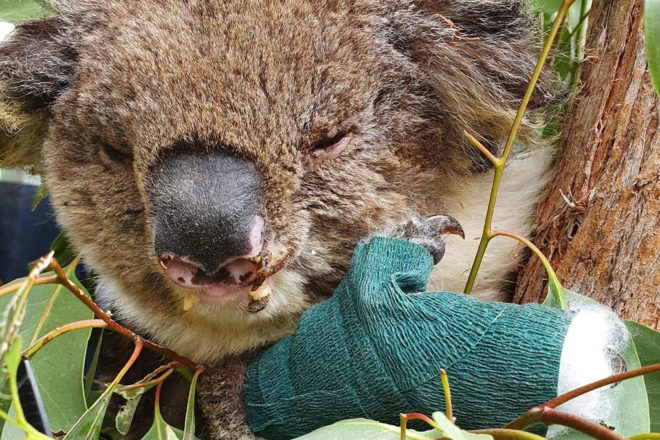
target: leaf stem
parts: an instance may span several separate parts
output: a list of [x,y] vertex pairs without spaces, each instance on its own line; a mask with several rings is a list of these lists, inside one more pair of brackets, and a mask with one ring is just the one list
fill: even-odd
[[606,427],[599,424],[568,413],[563,412],[549,407],[538,407],[529,413],[530,416],[527,420],[528,425],[525,427],[532,426],[538,423],[542,423],[548,425],[560,425],[572,428],[599,440],[623,440],[624,437]]
[[115,389],[121,380],[136,361],[142,350],[145,345],[144,341],[141,337],[137,336],[135,342],[134,350],[131,356],[112,382],[109,387],[113,390]]
[[[556,416],[554,408],[580,396],[597,389],[618,382],[647,374],[660,372],[660,363],[657,363],[633,370],[614,375],[594,382],[575,389],[559,396],[543,404],[531,409],[513,421],[504,426],[505,429],[524,429],[539,422],[546,422],[540,417],[544,414],[550,414],[550,419]],[[603,439],[612,437],[597,437]],[[622,438],[618,435],[617,439]],[[568,427],[573,425],[564,425]]]
[[627,440],[660,440],[660,433],[647,433],[643,434],[639,434],[628,438]]
[[147,388],[158,384],[165,381],[174,371],[174,368],[169,368],[161,375],[154,379],[148,381],[142,382],[137,382],[133,384],[117,388],[116,392],[123,392],[141,388]]
[[535,434],[524,431],[518,430],[499,428],[489,429],[473,430],[468,432],[476,434],[484,434],[492,436],[496,440],[545,440],[545,438]]
[[434,428],[438,430],[438,425],[434,420],[427,416],[423,414],[419,413],[410,413],[406,414],[402,413],[400,415],[400,435],[401,440],[406,440],[407,436],[407,420],[419,420],[423,421]]
[[[33,285],[52,284],[57,283],[58,279],[56,275],[45,275],[35,278],[33,281]],[[15,292],[20,289],[23,284],[21,283],[10,283],[0,288],[0,297],[4,296],[11,293]]]
[[75,330],[91,328],[106,328],[109,326],[103,320],[97,319],[92,319],[88,320],[83,320],[66,324],[51,331],[42,337],[24,351],[23,356],[30,359],[33,355],[47,344],[59,336]]
[[452,404],[451,391],[448,376],[445,370],[441,368],[440,373],[440,377],[444,393],[445,401],[445,414],[450,421],[455,422],[455,418],[453,416],[453,408]]
[[495,168],[499,163],[499,159],[493,155],[491,151],[490,151],[475,137],[471,134],[464,130],[464,135],[472,145],[476,147],[491,163]]
[[0,418],[4,419],[5,421],[20,428],[21,427],[20,423],[16,420],[10,417],[9,414],[1,410],[0,411]]
[[466,294],[470,294],[472,290],[487,247],[491,238],[491,227],[493,215],[503,171],[513,146],[525,112],[530,101],[535,87],[537,83],[553,43],[564,20],[568,10],[575,0],[563,0],[553,24],[527,88],[513,123],[513,125],[501,156],[494,165],[494,176],[482,236],[464,291]]
[[570,391],[555,398],[542,405],[545,407],[555,408],[562,404],[594,390],[612,384],[625,380],[653,373],[660,373],[660,362],[633,370],[617,374],[583,386]]
[[538,247],[534,245],[531,241],[515,233],[502,230],[496,230],[490,233],[491,239],[498,236],[502,236],[512,238],[520,242],[528,248],[539,258],[547,273],[549,286],[549,294],[554,295],[556,300],[560,306],[564,310],[568,308],[566,301],[562,293],[563,288],[547,257],[542,253]]

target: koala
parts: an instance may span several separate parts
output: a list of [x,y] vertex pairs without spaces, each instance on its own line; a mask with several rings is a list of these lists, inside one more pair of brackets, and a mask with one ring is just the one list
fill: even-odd
[[[536,62],[534,23],[522,0],[55,0],[49,17],[20,24],[0,49],[0,164],[5,167],[28,167],[41,175],[49,189],[57,220],[87,264],[98,276],[96,299],[124,325],[210,368],[201,389],[209,439],[250,437],[239,398],[246,360],[294,330],[298,318],[307,308],[329,296],[347,270],[355,243],[377,234],[398,234],[411,220],[447,213],[461,222],[467,240],[447,237],[447,248],[430,281],[431,289],[462,291],[481,234],[492,178],[491,164],[465,139],[464,131],[477,136],[494,154],[500,153]],[[537,136],[544,108],[559,98],[553,77],[545,74],[533,94],[517,140],[528,151],[515,154],[505,171],[494,224],[527,235],[537,195],[546,181],[550,155]],[[513,243],[495,240],[489,248],[475,291],[481,299],[506,300],[511,272],[519,257]],[[255,299],[257,289],[267,293]]]

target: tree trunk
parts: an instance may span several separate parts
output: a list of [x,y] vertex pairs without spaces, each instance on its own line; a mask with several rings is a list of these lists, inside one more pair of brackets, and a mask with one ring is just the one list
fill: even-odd
[[[596,0],[590,14],[581,89],[564,125],[558,149],[557,174],[539,205],[536,220],[536,243],[550,260],[564,286],[609,306],[626,319],[633,319],[660,329],[660,136],[659,125],[660,101],[651,84],[643,46],[643,0]],[[546,294],[547,277],[538,259],[532,257],[520,275],[515,297],[516,302],[540,301]]]

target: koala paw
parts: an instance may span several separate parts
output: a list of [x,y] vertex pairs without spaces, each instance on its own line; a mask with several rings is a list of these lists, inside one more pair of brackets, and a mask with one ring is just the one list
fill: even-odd
[[414,217],[405,223],[394,228],[394,229],[375,234],[388,236],[403,239],[422,246],[433,256],[434,264],[439,263],[443,257],[445,252],[445,244],[443,236],[447,234],[455,234],[464,238],[464,232],[459,222],[451,216],[445,215],[435,215],[427,218]]

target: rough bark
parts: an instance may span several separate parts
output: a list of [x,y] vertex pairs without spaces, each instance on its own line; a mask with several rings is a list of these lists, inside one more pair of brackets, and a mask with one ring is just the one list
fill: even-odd
[[[581,89],[563,127],[557,161],[557,174],[539,205],[536,221],[536,243],[548,257],[565,287],[591,297],[611,307],[624,318],[636,320],[660,329],[660,137],[659,124],[660,102],[651,84],[643,48],[643,0],[596,0],[591,11]],[[545,272],[537,259],[531,258],[520,275],[515,297],[518,302],[540,301],[545,295],[547,280]]]

